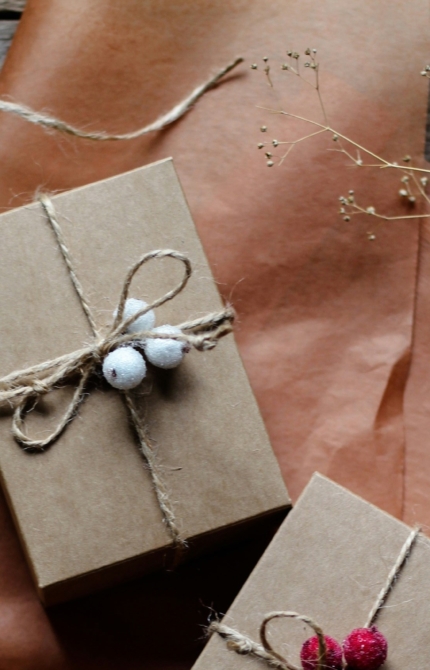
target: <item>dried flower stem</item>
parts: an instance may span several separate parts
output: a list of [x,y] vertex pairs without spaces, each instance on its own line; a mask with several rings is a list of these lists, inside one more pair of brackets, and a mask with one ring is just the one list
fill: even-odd
[[[329,124],[321,93],[319,74],[319,64],[316,60],[316,50],[307,48],[304,54],[310,58],[304,64],[305,68],[313,69],[315,78],[313,82],[301,74],[300,67],[300,53],[287,50],[289,61],[282,64],[281,69],[292,73],[315,90],[324,119],[324,123],[280,109],[275,109],[264,107],[257,107],[270,113],[285,116],[305,123],[317,128],[314,132],[309,133],[291,141],[283,141],[273,140],[269,143],[258,143],[260,149],[270,144],[275,148],[281,145],[288,145],[288,150],[279,158],[278,165],[282,164],[296,145],[315,136],[326,133],[330,134],[337,147],[328,150],[343,154],[352,162],[352,166],[385,169],[399,170],[403,175],[401,179],[402,187],[398,193],[409,206],[414,206],[418,196],[430,204],[430,198],[425,191],[428,181],[427,176],[417,176],[430,174],[430,169],[409,165],[411,156],[404,156],[402,160],[407,166],[393,161],[389,161],[340,132]],[[352,215],[362,214],[371,215],[383,221],[392,221],[430,218],[430,213],[416,214],[409,214],[394,216],[378,213],[373,206],[363,207],[356,202],[352,190],[347,198],[339,197],[342,205],[340,211],[345,221],[349,221]],[[271,86],[274,86],[269,75],[270,68],[268,64],[268,57],[263,58],[265,65],[264,71]],[[276,164],[271,152],[266,152],[267,166],[271,167]],[[430,64],[420,74],[430,79]],[[375,161],[365,163],[362,158],[362,154]],[[370,240],[375,239],[375,234],[372,232],[367,234]],[[259,129],[264,133],[268,130],[267,126],[263,126]],[[253,64],[251,69],[258,69],[257,65]],[[355,157],[352,148],[356,153]]]

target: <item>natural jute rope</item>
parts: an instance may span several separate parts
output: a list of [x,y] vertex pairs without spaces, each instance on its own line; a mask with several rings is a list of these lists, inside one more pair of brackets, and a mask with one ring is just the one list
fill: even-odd
[[135,131],[122,134],[109,134],[105,132],[86,132],[47,114],[35,111],[25,105],[0,99],[0,111],[14,114],[31,123],[42,126],[48,129],[53,129],[76,137],[98,141],[131,140],[152,132],[160,130],[171,124],[183,116],[193,105],[200,98],[211,88],[215,86],[222,78],[245,59],[238,57],[233,61],[223,68],[207,81],[195,88],[189,96],[155,121],[150,124]]
[[[212,622],[208,628],[208,633],[217,633],[227,641],[227,647],[239,654],[252,656],[265,662],[271,667],[281,670],[301,670],[275,651],[268,641],[266,632],[269,622],[276,618],[293,618],[308,624],[314,631],[318,639],[318,670],[324,670],[327,650],[323,632],[320,626],[307,616],[289,611],[269,612],[264,618],[260,626],[259,632],[261,643],[257,643],[248,637],[218,621]],[[397,579],[420,533],[420,528],[414,528],[403,545],[397,559],[368,616],[365,627],[369,627],[374,623]]]
[[[93,343],[76,351],[10,374],[0,379],[0,404],[13,403],[15,407],[12,422],[12,432],[15,439],[24,450],[43,452],[59,437],[76,415],[77,411],[85,396],[85,389],[90,378],[97,371],[106,355],[114,349],[124,344],[151,338],[179,340],[200,351],[213,349],[220,338],[232,331],[234,312],[230,307],[195,320],[179,324],[182,334],[176,335],[146,331],[135,333],[126,333],[128,327],[145,313],[160,306],[178,295],[185,287],[192,273],[191,263],[187,257],[179,252],[168,249],[152,251],[143,255],[128,271],[124,280],[115,318],[105,334],[99,333],[75,269],[73,261],[57,219],[53,204],[48,195],[41,195],[40,200],[57,241],[83,311],[89,323],[94,336]],[[123,319],[124,309],[133,277],[146,262],[162,258],[172,258],[183,263],[185,267],[184,276],[178,285],[128,319]],[[123,397],[137,436],[141,453],[147,463],[155,492],[165,523],[175,545],[185,545],[180,536],[172,505],[156,459],[152,444],[131,391],[120,392]],[[25,434],[25,418],[29,405],[58,386],[72,383],[77,378],[78,382],[71,401],[59,423],[50,435],[44,439],[32,439]]]

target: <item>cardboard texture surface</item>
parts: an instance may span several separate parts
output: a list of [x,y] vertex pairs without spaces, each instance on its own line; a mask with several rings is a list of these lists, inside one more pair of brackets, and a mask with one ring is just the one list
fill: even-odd
[[[99,577],[92,572],[109,569],[108,583],[116,580],[118,568],[122,577],[133,574],[133,561],[146,568],[145,555],[151,555],[150,567],[163,565],[163,552],[171,542],[118,391],[101,387],[93,390],[61,438],[44,454],[30,455],[20,450],[10,434],[10,417],[7,412],[0,425],[2,479],[42,597],[49,603],[79,594],[83,589],[78,579],[86,575],[85,590],[93,590]],[[204,547],[201,537],[287,507],[288,496],[232,337],[224,339],[213,352],[198,355],[192,351],[175,371],[150,372],[150,381],[142,386],[141,405],[159,456],[162,475],[167,481],[182,536],[189,539],[191,555],[195,541]],[[157,324],[177,323],[220,308],[220,300],[170,160],[53,198],[67,243],[99,327],[109,324],[128,268],[146,251],[170,247],[189,255],[195,271],[186,289],[173,300],[156,310]],[[80,348],[91,335],[54,237],[39,203],[1,215],[0,318],[2,325],[0,369],[6,374]],[[152,301],[177,284],[183,272],[181,264],[164,260],[149,262],[134,281],[129,295]],[[28,418],[28,433],[43,436],[67,400],[66,392],[52,392]],[[63,583],[73,579],[68,589]]]
[[[259,627],[265,614],[272,611],[288,610],[309,616],[321,626],[324,632],[341,642],[352,629],[364,626],[368,615],[411,530],[407,526],[323,477],[316,474],[281,527],[223,620],[225,624],[257,641]],[[430,540],[420,535],[394,587],[375,623],[388,640],[388,656],[384,667],[390,670],[418,670],[426,665],[430,658],[430,614],[428,606],[428,593],[430,586]],[[215,633],[192,670],[236,670],[268,667],[262,662],[247,656],[242,656],[228,649],[225,641]],[[269,624],[269,642],[276,651],[300,667],[299,654],[302,643],[315,633],[301,622],[283,619]]]

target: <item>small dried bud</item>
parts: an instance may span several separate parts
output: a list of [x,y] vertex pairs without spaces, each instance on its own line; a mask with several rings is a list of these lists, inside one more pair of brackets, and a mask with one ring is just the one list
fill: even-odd
[[274,163],[272,160],[268,160],[267,162],[267,166],[270,167],[271,167],[275,164]]
[[415,196],[409,196],[408,201],[413,204],[414,202],[415,204],[416,200]]
[[408,175],[404,175],[401,179],[401,182],[406,183],[409,181],[409,177]]
[[368,240],[370,241],[374,241],[376,239],[376,235],[373,233],[368,233]]
[[284,63],[281,65],[281,69],[284,70],[289,70],[289,68],[288,64]]
[[409,194],[408,193],[406,189],[400,189],[399,191],[399,195],[403,197],[405,197]]
[[259,143],[258,145],[258,149],[260,149],[264,147],[264,144],[263,143]]
[[293,52],[292,55],[293,58],[297,60],[300,58],[300,54],[297,52]]
[[269,152],[265,152],[265,156],[268,158],[271,158],[272,156],[273,155]]
[[343,217],[343,219],[345,222],[349,222],[350,220],[350,216],[347,215]]
[[354,195],[354,189],[353,191],[352,189],[348,191],[349,195]]
[[262,60],[266,63],[267,63],[268,59],[267,55],[265,58],[264,56]]
[[250,68],[254,70],[256,70],[258,67],[256,63],[252,63],[254,64],[251,64]]
[[307,48],[304,53],[306,54],[304,55],[310,55],[311,53],[311,49],[309,48]]
[[290,50],[288,50],[287,53],[287,55],[291,57],[293,54],[294,53]]
[[267,130],[267,126],[264,126],[264,125],[260,127],[260,131],[262,132],[266,132]]
[[317,67],[317,66],[315,63],[311,63],[310,67],[312,68],[310,69],[316,69]]
[[423,71],[420,72],[420,75],[425,77],[426,75],[427,77],[427,72],[423,70]]
[[334,142],[338,141],[338,135],[334,134],[332,138]]
[[278,140],[274,139],[273,141],[272,139],[272,145],[275,147],[277,147],[279,144]]
[[340,214],[345,214],[346,211],[344,207],[341,207],[339,211]]
[[366,212],[369,214],[374,215],[375,213],[375,208],[373,206],[369,206],[368,208],[367,206]]
[[405,162],[409,162],[411,161],[411,157],[410,155],[406,155],[401,159]]
[[312,50],[313,55],[314,54],[318,53],[317,52],[317,51],[314,47]]
[[422,177],[421,176],[420,181],[423,186],[427,186],[428,182],[428,178],[426,177]]
[[310,62],[305,62],[304,65],[304,67],[309,68],[310,66]]

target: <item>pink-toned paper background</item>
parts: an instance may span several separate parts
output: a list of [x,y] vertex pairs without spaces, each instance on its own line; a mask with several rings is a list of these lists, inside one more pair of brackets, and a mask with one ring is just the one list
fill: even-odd
[[[428,1],[325,0],[321,2],[273,0],[139,2],[30,0],[0,79],[0,95],[49,112],[82,128],[120,132],[137,129],[171,107],[213,71],[240,53],[247,63],[207,96],[183,119],[164,132],[134,141],[98,144],[47,133],[7,114],[0,115],[0,205],[6,208],[30,201],[36,189],[69,189],[172,154],[204,246],[221,291],[238,311],[237,341],[290,492],[295,499],[316,469],[406,521],[430,522],[430,455],[427,448],[430,402],[427,398],[429,291],[427,276],[429,240],[428,225],[423,223],[420,242],[417,223],[397,222],[381,226],[373,243],[366,238],[372,219],[345,221],[337,214],[339,196],[354,187],[359,202],[395,215],[405,211],[398,198],[399,175],[349,167],[345,157],[325,150],[334,146],[326,136],[296,146],[283,166],[268,169],[256,145],[263,139],[295,139],[308,129],[262,111],[257,105],[283,109],[322,120],[313,90],[279,69],[287,48],[317,47],[321,65],[322,90],[331,125],[389,159],[398,160],[407,153],[420,163],[423,153],[428,83],[418,74],[428,59]],[[0,589],[0,668],[186,668],[197,651],[200,632],[193,617],[201,593],[206,605],[224,606],[238,589],[253,561],[237,557],[238,568],[224,594],[220,595],[223,571],[213,558],[185,569],[189,579],[177,577],[175,589],[167,576],[149,580],[45,613],[36,601],[5,510],[0,547],[4,569]],[[274,90],[270,89],[261,71],[251,72],[248,64],[267,55],[273,63]],[[167,643],[182,618],[191,623],[175,647]],[[153,593],[148,616],[145,592]],[[264,123],[270,128],[265,136],[257,130]],[[172,613],[165,626],[163,611]]]

